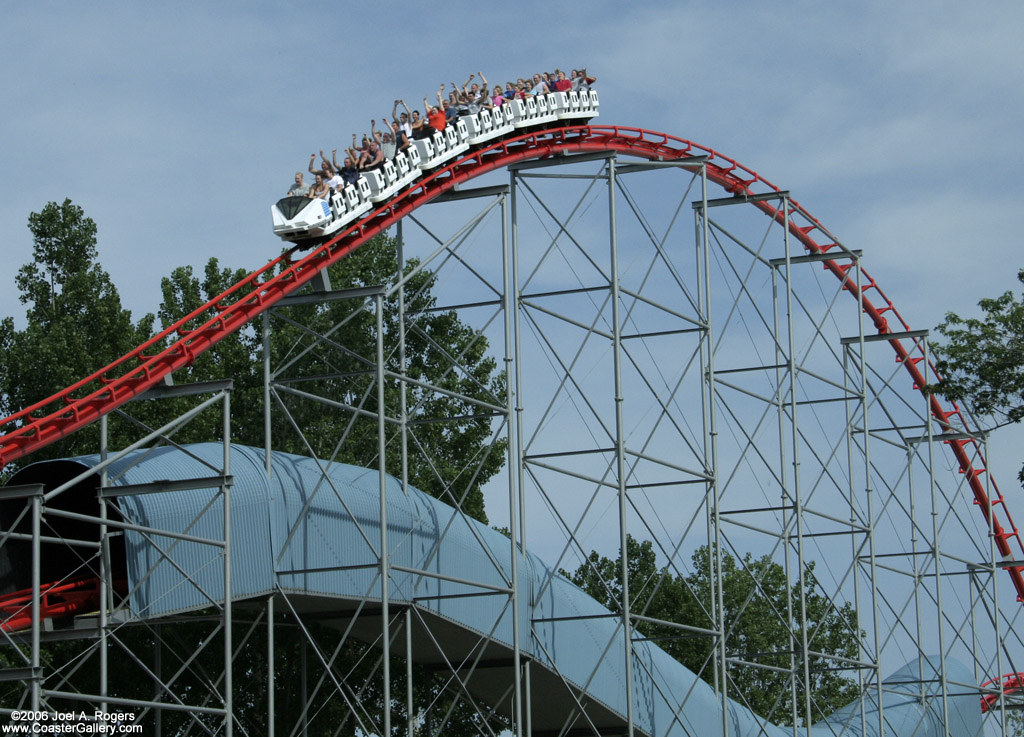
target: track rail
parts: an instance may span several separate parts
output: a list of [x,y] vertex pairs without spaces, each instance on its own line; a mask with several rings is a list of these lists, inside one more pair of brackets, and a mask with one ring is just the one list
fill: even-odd
[[[293,249],[274,259],[116,361],[71,386],[0,421],[0,467],[28,455],[88,425],[159,383],[164,377],[193,363],[197,357],[309,282],[314,276],[421,206],[468,180],[520,161],[550,158],[585,152],[614,152],[656,161],[678,161],[697,156],[706,157],[707,178],[784,225],[810,254],[836,254],[822,263],[859,303],[879,335],[894,334],[889,342],[917,391],[939,380],[933,366],[925,362],[924,341],[895,336],[911,329],[875,281],[861,269],[862,284],[851,279],[849,254],[818,220],[793,200],[783,199],[785,210],[758,196],[779,193],[779,188],[755,172],[709,148],[681,138],[638,128],[596,125],[567,127],[520,134],[471,152],[417,182],[298,260]],[[994,479],[988,478],[981,446],[974,438],[947,440],[1004,561],[1024,560],[1024,544]],[[944,404],[936,395],[928,396],[930,412],[943,432],[959,433],[971,430],[969,419],[957,404]],[[1024,563],[1008,567],[1019,601],[1024,601]]]
[[982,683],[980,687],[983,689],[987,687],[997,689],[1002,693],[988,693],[982,696],[981,701],[981,710],[983,713],[988,711],[1000,701],[1001,695],[1019,694],[1024,687],[1024,673],[1009,673]]
[[[40,620],[67,618],[83,613],[97,610],[100,605],[101,579],[94,577],[84,577],[40,585]],[[32,626],[32,607],[33,589],[28,588],[0,597],[0,631],[12,632],[26,629]],[[124,582],[119,582],[119,590],[125,590]]]

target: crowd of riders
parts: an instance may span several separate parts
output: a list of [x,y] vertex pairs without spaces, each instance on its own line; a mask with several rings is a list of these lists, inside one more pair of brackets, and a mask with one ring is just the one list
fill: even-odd
[[358,134],[353,133],[351,146],[345,148],[341,163],[337,160],[338,150],[333,148],[329,159],[321,149],[319,166],[313,153],[310,157],[308,171],[315,177],[312,185],[305,184],[303,173],[298,171],[286,195],[328,199],[332,191],[357,182],[361,173],[382,167],[384,162],[410,147],[412,140],[429,137],[453,123],[461,116],[478,114],[483,109],[492,110],[514,99],[522,100],[551,92],[561,92],[587,90],[597,81],[585,68],[572,70],[568,73],[556,68],[554,72],[540,72],[492,87],[481,71],[473,74],[461,85],[452,82],[450,91],[445,95],[446,85],[442,84],[435,93],[437,104],[426,94],[423,99],[423,114],[418,109],[410,110],[404,99],[395,99],[390,115],[380,120],[381,128],[377,128],[377,119],[371,120],[370,132],[358,140]]

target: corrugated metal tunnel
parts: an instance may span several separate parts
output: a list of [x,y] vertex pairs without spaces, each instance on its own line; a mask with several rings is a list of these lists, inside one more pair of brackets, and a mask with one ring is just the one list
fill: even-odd
[[[380,481],[378,471],[283,454],[273,454],[271,478],[266,475],[263,451],[234,445],[231,452],[231,513],[232,589],[234,602],[285,596],[300,614],[344,626],[359,608],[380,601]],[[386,478],[386,501],[390,605],[417,610],[412,659],[429,667],[470,661],[482,666],[466,684],[474,696],[504,714],[509,710],[514,615],[508,593],[512,551],[508,538],[413,488],[405,494],[396,478]],[[622,631],[618,618],[530,553],[519,554],[519,615],[523,628],[521,654],[533,663],[531,697],[534,734],[561,731],[568,710],[583,706],[589,727],[604,733],[624,733],[626,708]],[[182,539],[158,547],[151,536],[127,528],[112,556],[115,578],[126,578],[131,616],[151,620],[201,609],[224,595],[222,548]],[[722,701],[708,685],[648,640],[634,643],[634,718],[637,729],[648,736],[709,734],[722,730]],[[213,502],[220,488],[126,495],[116,499],[122,517],[138,526],[214,540],[223,539],[223,507]],[[130,456],[108,468],[113,486],[207,478],[223,459],[223,445],[213,443],[177,448],[161,448]],[[923,674],[910,665],[889,679],[884,700],[885,720],[894,735],[943,735],[938,707],[920,691],[934,665],[925,661]],[[30,465],[15,476],[11,484],[41,483],[52,489],[98,463],[96,456]],[[29,585],[31,551],[27,542],[0,546],[0,581],[7,592]],[[861,711],[876,712],[873,694],[813,727],[811,734],[861,734]],[[43,557],[42,578],[46,581],[99,572],[89,557],[67,552]],[[951,697],[950,734],[973,735],[980,730],[977,690]],[[792,729],[767,724],[737,703],[730,703],[727,716],[731,735],[792,734]],[[96,515],[96,476],[47,502],[53,508]],[[67,539],[97,539],[97,525],[54,517],[46,522]],[[380,633],[379,619],[365,615],[352,634],[370,643]],[[0,519],[9,529],[24,504],[0,503]],[[948,662],[953,680],[969,683],[973,675]]]

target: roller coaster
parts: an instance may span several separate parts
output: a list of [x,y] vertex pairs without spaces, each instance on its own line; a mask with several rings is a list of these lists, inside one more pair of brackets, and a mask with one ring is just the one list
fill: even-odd
[[[966,411],[920,389],[936,382],[924,331],[913,331],[852,251],[783,190],[737,162],[686,139],[633,127],[595,125],[597,94],[557,93],[465,117],[325,200],[287,197],[272,208],[275,234],[296,245],[116,361],[47,399],[0,420],[0,465],[12,464],[87,426],[99,425],[137,399],[209,393],[179,420],[222,409],[223,443],[176,447],[173,427],[151,428],[132,446],[81,458],[20,467],[0,499],[3,638],[25,661],[7,668],[7,679],[25,684],[20,702],[0,707],[35,711],[83,701],[107,709],[189,713],[186,730],[250,733],[236,710],[232,624],[238,617],[268,633],[268,726],[274,733],[274,630],[282,616],[310,641],[324,686],[347,704],[357,731],[392,734],[392,707],[370,714],[330,653],[315,644],[309,621],[327,621],[380,652],[373,675],[391,705],[392,659],[408,666],[407,730],[440,734],[452,715],[413,714],[412,663],[447,673],[446,690],[478,711],[480,732],[549,735],[793,734],[749,710],[733,687],[737,669],[769,669],[762,653],[727,651],[731,625],[719,600],[704,622],[680,626],[651,617],[632,599],[625,561],[619,612],[608,612],[557,573],[569,553],[581,552],[597,493],[611,493],[615,539],[623,550],[631,529],[653,537],[668,569],[681,570],[680,552],[694,540],[728,548],[733,535],[757,533],[799,582],[789,607],[802,635],[778,648],[790,654],[790,695],[780,697],[777,715],[809,734],[982,734],[1018,706],[1016,617],[997,581],[1007,576],[1018,602],[1024,599],[1024,545],[1002,494],[985,469],[985,438]],[[377,316],[378,343],[370,374],[382,408],[385,382],[419,386],[404,370],[384,368],[383,300],[402,297],[404,284],[338,293],[323,275],[374,236],[412,223],[430,236],[417,268],[464,269],[483,285],[479,298],[459,280],[450,309],[467,313],[491,309],[479,332],[496,331],[506,360],[507,395],[487,404],[508,447],[508,539],[418,492],[386,462],[385,433],[398,426],[404,461],[416,434],[404,403],[396,418],[326,396],[319,400],[343,415],[374,416],[380,426],[379,468],[370,470],[272,452],[230,445],[230,383],[189,387],[169,379],[225,338],[262,320],[264,328],[294,305],[350,298]],[[224,651],[223,670],[202,699],[174,691],[175,679],[147,665],[157,696],[148,700],[120,695],[104,655],[121,627],[163,628],[213,607]],[[833,715],[816,711],[808,688],[816,635],[799,598],[811,549],[823,539],[847,540],[851,560],[834,575],[832,598],[857,602],[859,657],[831,662],[858,684],[861,698]],[[646,621],[716,642],[707,685],[634,628]],[[46,672],[44,644],[77,634],[94,644],[101,685],[71,686],[78,666]],[[660,235],[625,179],[638,175],[683,178],[678,195]],[[526,553],[527,508],[546,511],[566,542],[554,566]],[[490,203],[448,239],[433,234],[422,213],[476,200]],[[571,227],[587,229],[597,185],[607,188],[607,263]],[[615,204],[621,199],[636,219],[634,238],[646,247],[646,267],[631,273]],[[689,261],[668,248],[686,200],[695,216]],[[547,207],[539,188],[585,182],[577,206]],[[517,208],[521,200],[547,219],[543,236],[529,238]],[[529,378],[537,363],[522,346],[530,337],[556,376],[547,383]],[[550,492],[551,477],[566,488],[593,487],[591,504],[576,504]],[[499,209],[499,233],[472,254],[471,236]],[[683,494],[697,487],[688,521],[676,499],[657,501],[662,488]],[[267,363],[265,399],[292,392]],[[507,170],[511,183],[470,189],[462,185]],[[632,413],[626,395],[644,394],[654,421]],[[734,490],[741,485],[777,495],[759,505]],[[566,329],[585,335],[575,354],[562,354]],[[587,387],[592,366],[609,368],[600,392]],[[584,359],[595,339],[610,346],[598,363]],[[896,373],[868,357],[887,345]],[[290,733],[306,733],[311,718],[306,709]],[[42,553],[78,547],[96,556]],[[712,215],[739,212],[733,228]],[[973,526],[965,521],[967,505],[981,512]],[[561,406],[578,416],[552,423]],[[592,447],[567,430],[594,435]],[[955,473],[942,473],[943,448]]]
[[286,241],[299,242],[328,237],[416,181],[424,173],[428,173],[465,152],[497,139],[502,139],[517,130],[541,130],[574,122],[587,122],[598,116],[599,98],[595,90],[571,90],[508,100],[503,105],[460,116],[451,124],[427,137],[411,140],[407,151],[398,151],[392,159],[385,159],[380,167],[362,173],[355,182],[332,192],[328,203],[318,198],[287,196],[272,207],[274,232]]

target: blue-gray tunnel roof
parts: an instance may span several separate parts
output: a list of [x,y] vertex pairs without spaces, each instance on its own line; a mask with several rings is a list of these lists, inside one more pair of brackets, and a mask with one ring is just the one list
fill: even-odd
[[[233,445],[230,453],[233,599],[265,597],[279,591],[311,608],[342,611],[360,601],[379,601],[381,593],[377,552],[381,535],[378,471],[280,453],[272,455],[272,477],[267,478],[263,450]],[[513,632],[508,596],[499,592],[510,584],[511,543],[506,537],[414,488],[405,493],[397,479],[386,477],[388,555],[391,566],[437,574],[441,579],[392,569],[389,600],[399,606],[413,606],[438,628],[432,652],[460,658],[484,635],[490,635],[490,652],[511,652]],[[541,732],[547,717],[556,730],[579,698],[593,714],[591,726],[614,729],[626,714],[624,645],[620,621],[588,595],[528,553],[519,555],[521,650],[541,668],[533,682],[549,702],[559,688],[565,703],[534,708],[534,729]],[[220,547],[126,532],[125,559],[133,614],[149,618],[203,608],[224,597]],[[634,718],[637,728],[651,736],[706,735],[722,732],[722,704],[711,687],[649,641],[634,643]],[[117,501],[124,516],[136,525],[223,541],[223,507],[214,488],[123,496]],[[223,467],[223,445],[213,443],[138,452],[109,468],[114,486],[213,476]],[[883,701],[888,734],[909,737],[941,736],[941,700],[917,698],[923,681],[926,693],[936,693],[934,666],[925,660],[922,677],[913,663],[890,678]],[[862,729],[860,700],[813,727],[812,734],[878,735],[875,696],[866,695],[867,729]],[[950,734],[979,735],[981,718],[977,691],[951,690]],[[729,704],[730,735],[792,735],[792,729],[767,724],[740,705]],[[960,664],[946,662],[949,679],[970,684],[974,675]],[[46,463],[25,468],[11,483],[45,475]],[[73,458],[76,468],[92,467],[98,457]],[[505,700],[507,681],[495,687]]]

